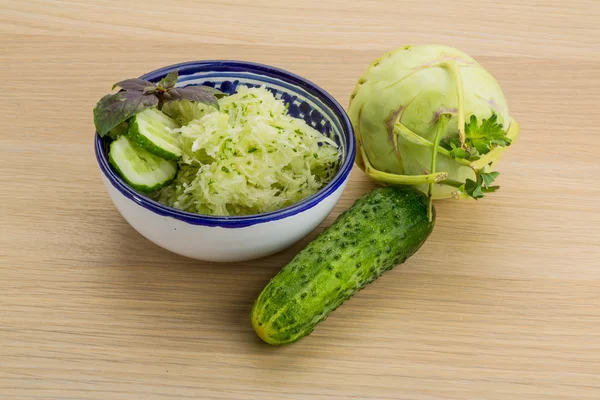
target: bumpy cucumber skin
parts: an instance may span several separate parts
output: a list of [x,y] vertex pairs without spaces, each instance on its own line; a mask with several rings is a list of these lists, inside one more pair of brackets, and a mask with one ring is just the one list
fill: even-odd
[[432,220],[427,219],[427,197],[413,188],[397,187],[377,188],[358,200],[304,249],[267,284],[252,307],[251,318],[253,327],[260,338],[271,345],[280,345],[294,342],[311,333],[316,325],[355,293],[398,264],[402,263],[419,249],[433,230],[435,219],[435,210]]
[[129,126],[128,129],[128,136],[132,142],[133,142],[147,150],[149,152],[157,156],[167,160],[174,161],[178,161],[182,156],[167,151],[157,146],[151,141],[143,135],[140,132],[138,123],[135,117],[128,119]]

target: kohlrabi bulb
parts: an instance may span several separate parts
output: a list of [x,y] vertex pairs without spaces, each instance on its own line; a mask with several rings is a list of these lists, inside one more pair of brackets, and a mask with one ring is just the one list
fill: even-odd
[[349,114],[354,127],[359,149],[356,162],[372,179],[385,184],[414,185],[434,198],[457,197],[480,197],[477,185],[483,192],[496,190],[490,184],[497,174],[492,171],[500,155],[519,133],[518,124],[510,117],[507,103],[500,86],[491,74],[467,54],[450,47],[438,45],[404,46],[386,54],[372,63],[365,74],[360,78],[350,99]]

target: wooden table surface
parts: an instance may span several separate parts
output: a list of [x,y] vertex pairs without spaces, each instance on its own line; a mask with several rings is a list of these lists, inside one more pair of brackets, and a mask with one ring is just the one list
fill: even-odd
[[[240,1],[83,1],[0,0],[1,131],[0,136],[0,399],[35,399],[511,399],[600,399],[600,47],[600,3],[595,0],[565,1],[481,0],[396,2],[303,1],[295,2]],[[356,80],[375,57],[402,45],[434,42],[459,47],[479,60],[502,84],[514,117],[522,124],[522,135],[500,163],[502,190],[479,202],[438,201],[438,222],[432,237],[416,255],[346,303],[308,337],[289,347],[275,348],[260,343],[249,323],[250,306],[266,282],[317,233],[284,252],[258,261],[226,264],[206,263],[175,256],[144,239],[125,222],[113,206],[101,182],[92,147],[92,107],[114,82],[170,64],[187,60],[224,58],[257,61],[288,69],[318,83],[346,106]],[[373,185],[357,168],[343,197],[323,227]]]

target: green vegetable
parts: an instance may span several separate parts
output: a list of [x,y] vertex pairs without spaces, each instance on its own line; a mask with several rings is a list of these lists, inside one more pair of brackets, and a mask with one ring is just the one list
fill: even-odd
[[[447,149],[451,150],[450,155],[454,158],[463,158],[472,160],[479,159],[479,155],[484,155],[488,153],[494,148],[498,146],[507,146],[511,144],[511,139],[507,137],[501,124],[497,123],[497,115],[493,114],[490,118],[483,120],[481,124],[478,124],[477,117],[472,114],[469,122],[465,126],[465,145],[462,149],[459,137],[448,137],[443,143]],[[461,152],[456,153],[457,149]]]
[[189,86],[181,88],[175,88],[178,76],[178,70],[171,72],[156,84],[140,78],[124,80],[113,85],[113,89],[119,87],[124,90],[114,94],[105,95],[96,105],[93,112],[94,116],[94,124],[99,135],[104,136],[116,127],[135,115],[147,109],[154,107],[162,109],[163,105],[173,101],[186,100],[198,102],[218,107],[217,98],[224,94],[217,90],[204,86]]
[[158,109],[151,108],[138,113],[129,120],[128,134],[130,139],[137,144],[154,154],[164,159],[177,161],[182,155],[182,150],[177,138],[179,134],[174,132],[175,129],[180,128],[178,124]]
[[165,160],[153,154],[131,142],[126,135],[122,135],[110,144],[109,161],[111,164],[129,185],[135,189],[142,192],[153,192],[168,184],[174,179],[177,172],[177,163]]
[[387,184],[413,185],[433,198],[481,198],[484,193],[494,191],[499,187],[488,185],[496,178],[495,165],[503,151],[515,140],[519,133],[519,125],[510,117],[508,107],[502,91],[495,79],[479,64],[466,54],[450,47],[435,45],[405,46],[386,54],[374,62],[359,80],[350,100],[349,114],[355,129],[359,149],[356,162],[374,180]]
[[271,280],[260,294],[253,307],[251,317],[252,324],[259,337],[269,344],[276,345],[291,343],[311,333],[314,327],[352,295],[398,264],[403,262],[420,248],[432,231],[435,218],[428,220],[428,199],[421,193],[408,187],[388,187],[376,189],[357,200],[352,207],[340,215],[334,223],[326,229]]
[[206,114],[215,110],[214,108],[205,104],[187,100],[182,100],[180,101],[174,101],[166,103],[162,108],[162,112],[166,114],[180,125],[187,125],[193,120],[202,118]]
[[167,109],[176,120],[192,120],[177,130],[183,155],[179,163],[181,168],[176,180],[157,195],[157,200],[169,206],[191,212],[212,215],[244,215],[264,213],[286,207],[314,194],[332,179],[337,170],[339,155],[338,144],[303,121],[287,114],[285,102],[277,98],[266,88],[250,88],[240,85],[236,94],[218,100],[219,110],[201,105],[194,107],[189,104],[178,102]]
[[117,139],[119,136],[127,134],[128,130],[128,126],[129,126],[127,121],[126,121],[116,126],[108,132],[108,136],[112,139]]

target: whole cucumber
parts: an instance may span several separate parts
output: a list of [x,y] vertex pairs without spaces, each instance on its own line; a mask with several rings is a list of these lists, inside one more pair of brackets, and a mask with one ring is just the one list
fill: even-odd
[[294,342],[311,333],[316,325],[323,320],[347,299],[396,265],[402,263],[419,249],[431,233],[435,219],[435,212],[430,222],[427,213],[428,199],[420,192],[412,188],[400,187],[387,187],[375,189],[356,201],[354,205],[338,217],[336,221],[305,248],[267,284],[254,304],[251,315],[252,324],[259,337],[269,344],[280,345]]

